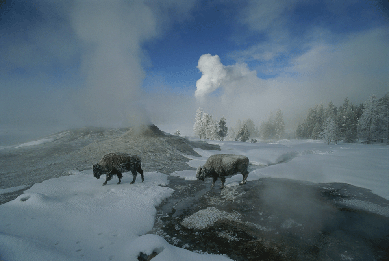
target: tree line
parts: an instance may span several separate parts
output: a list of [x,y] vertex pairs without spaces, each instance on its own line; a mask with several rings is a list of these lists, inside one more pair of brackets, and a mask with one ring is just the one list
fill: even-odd
[[271,114],[268,120],[261,123],[259,129],[250,118],[243,121],[238,120],[235,127],[227,127],[226,119],[223,117],[219,120],[214,119],[213,116],[203,111],[200,107],[196,112],[195,121],[193,128],[194,134],[201,139],[220,140],[230,140],[246,142],[247,141],[256,142],[256,138],[261,138],[265,140],[274,139],[280,139],[284,137],[285,131],[285,126],[281,110],[278,110],[275,115]]
[[347,143],[352,143],[358,141],[369,143],[374,142],[388,140],[389,136],[389,92],[379,100],[374,94],[362,104],[354,105],[346,98],[341,106],[336,107],[331,101],[325,109],[322,104],[309,109],[308,113],[304,121],[298,125],[296,132],[296,137],[303,139],[323,139],[329,144],[332,142],[336,143],[342,140]]

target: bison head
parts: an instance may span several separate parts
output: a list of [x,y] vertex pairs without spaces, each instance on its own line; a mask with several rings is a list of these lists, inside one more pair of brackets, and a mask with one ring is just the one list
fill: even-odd
[[97,164],[93,165],[93,174],[95,178],[99,179],[102,174],[103,176],[103,169],[101,165]]
[[206,171],[204,167],[198,167],[197,171],[196,172],[196,176],[197,180],[201,180],[204,181],[204,180],[206,176]]

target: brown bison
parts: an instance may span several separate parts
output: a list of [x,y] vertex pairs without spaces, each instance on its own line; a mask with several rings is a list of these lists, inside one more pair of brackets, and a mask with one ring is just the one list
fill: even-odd
[[216,180],[220,177],[222,184],[220,189],[224,188],[224,185],[226,178],[224,177],[233,175],[239,172],[243,175],[243,181],[238,184],[245,184],[248,176],[248,171],[249,159],[245,156],[241,155],[227,154],[217,154],[209,157],[206,163],[202,166],[197,169],[196,176],[197,180],[203,180],[208,177],[212,177],[213,179],[212,187],[214,187]]
[[135,182],[138,171],[141,174],[142,182],[144,181],[143,171],[141,167],[141,160],[139,156],[122,153],[110,153],[103,156],[99,163],[93,165],[93,174],[98,180],[101,175],[106,174],[106,179],[102,186],[107,185],[107,181],[111,180],[113,175],[117,175],[119,179],[118,185],[121,183],[122,173],[123,172],[131,171],[133,176],[133,181],[130,183],[132,184]]

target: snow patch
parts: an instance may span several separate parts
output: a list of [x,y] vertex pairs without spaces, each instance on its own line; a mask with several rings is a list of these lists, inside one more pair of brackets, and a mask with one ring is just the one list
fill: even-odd
[[55,139],[53,138],[45,138],[41,139],[25,143],[23,143],[17,146],[15,146],[15,148],[19,148],[33,146],[39,145],[44,143],[51,142]]
[[176,171],[169,175],[175,176],[179,176],[177,177],[184,178],[186,180],[197,180],[196,177],[196,171],[194,170],[185,170],[181,171]]
[[214,225],[214,223],[220,220],[240,221],[240,215],[236,213],[230,213],[223,211],[221,211],[214,207],[209,207],[206,209],[204,209],[197,212],[188,217],[187,217],[180,223],[185,227],[191,229],[196,229],[201,230],[209,227]]
[[25,185],[20,185],[22,186],[13,187],[2,189],[0,189],[0,195],[3,194],[10,193],[24,189],[28,186]]

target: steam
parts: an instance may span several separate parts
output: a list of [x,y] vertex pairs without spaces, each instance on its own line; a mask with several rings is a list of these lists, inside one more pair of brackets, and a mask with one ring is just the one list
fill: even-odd
[[142,68],[141,60],[142,56],[141,44],[145,41],[156,36],[156,21],[150,8],[142,2],[138,1],[128,3],[124,1],[96,1],[92,4],[88,1],[76,1],[71,16],[74,30],[83,43],[85,54],[82,59],[82,68],[86,82],[79,94],[80,110],[86,121],[94,125],[102,125],[117,126],[147,123],[148,117],[139,104],[140,87],[145,74]]
[[201,100],[207,95],[215,91],[219,88],[223,89],[224,98],[227,98],[237,92],[240,92],[240,87],[250,86],[254,86],[257,91],[262,87],[260,79],[256,75],[256,71],[251,71],[248,69],[246,64],[237,64],[229,66],[225,66],[222,64],[218,55],[204,54],[199,59],[197,68],[202,72],[202,76],[196,83],[196,88],[195,95],[197,99]]
[[204,97],[207,94],[211,93],[217,89],[226,81],[227,75],[227,71],[224,65],[220,61],[219,55],[212,56],[211,54],[205,54],[200,57],[198,64],[198,69],[202,72],[202,76],[196,83],[197,88],[194,95],[198,98]]

